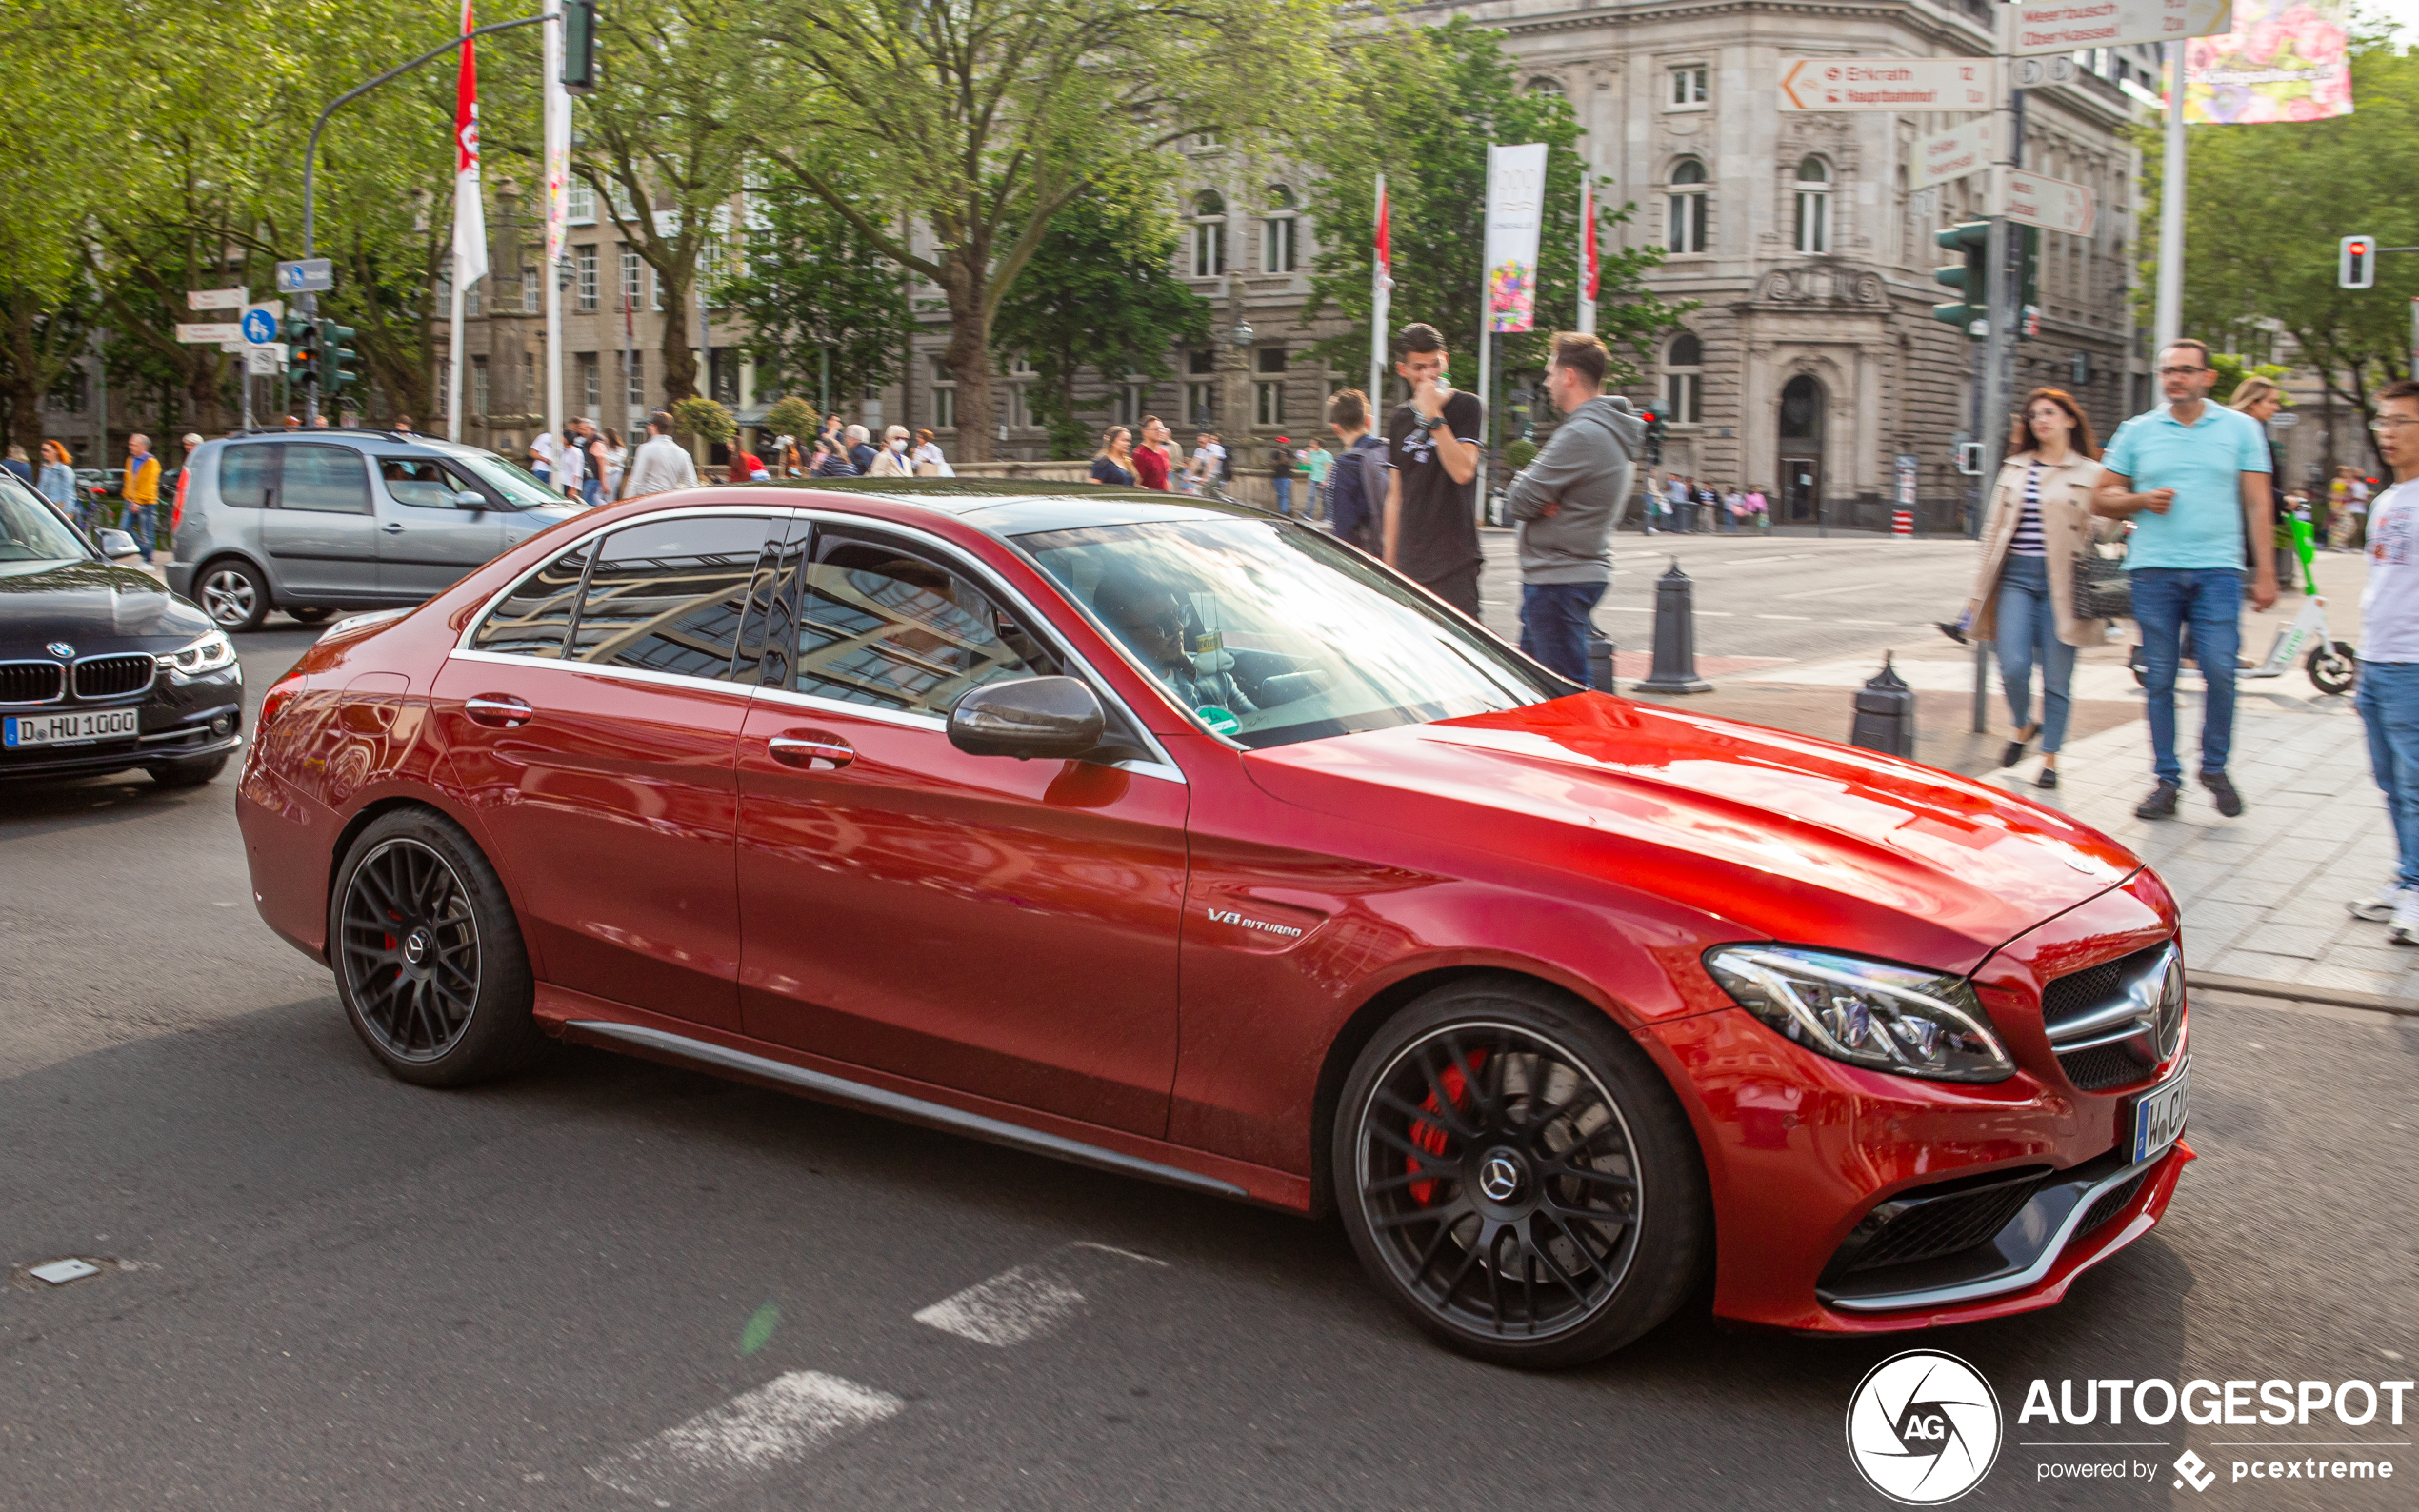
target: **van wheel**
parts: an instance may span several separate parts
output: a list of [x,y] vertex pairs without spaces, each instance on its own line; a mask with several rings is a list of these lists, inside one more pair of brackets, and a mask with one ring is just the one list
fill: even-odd
[[239,559],[222,559],[206,565],[196,575],[194,592],[200,606],[219,627],[230,632],[245,632],[258,628],[271,607],[271,596],[267,583],[257,568]]

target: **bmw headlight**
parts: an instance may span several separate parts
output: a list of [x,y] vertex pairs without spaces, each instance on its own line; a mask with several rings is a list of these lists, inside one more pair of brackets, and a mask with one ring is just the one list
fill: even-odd
[[223,630],[214,629],[176,651],[155,655],[155,662],[160,669],[169,673],[173,680],[181,682],[225,669],[237,662],[237,651],[230,637]]
[[1740,945],[1717,947],[1704,958],[1712,975],[1739,1004],[1774,1030],[1818,1053],[1862,1067],[1933,1080],[1982,1083],[2002,1081],[2014,1073],[2014,1064],[1996,1037],[1977,997],[1963,978],[1852,956],[1789,946]]

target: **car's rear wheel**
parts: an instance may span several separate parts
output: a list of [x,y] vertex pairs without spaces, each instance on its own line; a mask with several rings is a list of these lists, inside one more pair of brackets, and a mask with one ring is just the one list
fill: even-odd
[[1456,1349],[1499,1363],[1538,1369],[1576,1364],[1623,1346],[1665,1320],[1688,1295],[1708,1252],[1708,1203],[1699,1150],[1684,1113],[1648,1057],[1600,1013],[1546,986],[1516,979],[1482,979],[1450,985],[1421,998],[1388,1024],[1360,1054],[1338,1106],[1331,1163],[1339,1210],[1357,1252],[1376,1282],[1429,1332]]
[[330,952],[346,1011],[361,1039],[394,1076],[422,1085],[457,1086],[505,1074],[526,1064],[544,1044],[531,1013],[533,985],[519,929],[501,882],[466,833],[439,814],[409,808],[379,817],[359,835],[340,870],[330,910]]
[[195,575],[194,591],[198,603],[219,627],[230,632],[245,632],[258,627],[271,608],[271,595],[263,575],[249,563],[230,558],[210,562]]

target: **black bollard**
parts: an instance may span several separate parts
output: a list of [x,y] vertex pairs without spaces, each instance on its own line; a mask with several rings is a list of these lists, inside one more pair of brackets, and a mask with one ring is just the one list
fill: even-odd
[[1912,689],[1894,672],[1889,652],[1886,652],[1884,668],[1853,695],[1853,717],[1849,744],[1867,749],[1911,759],[1915,753],[1916,700]]
[[1617,691],[1615,674],[1615,645],[1591,626],[1588,652],[1589,683],[1593,689],[1609,693]]
[[1655,693],[1691,693],[1710,691],[1710,685],[1697,677],[1694,661],[1692,581],[1679,567],[1675,556],[1669,569],[1657,580],[1652,667],[1649,678],[1635,686],[1635,690]]

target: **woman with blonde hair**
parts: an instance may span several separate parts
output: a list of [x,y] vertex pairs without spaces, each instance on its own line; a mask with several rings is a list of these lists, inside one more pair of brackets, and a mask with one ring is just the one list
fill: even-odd
[[[2102,471],[2089,422],[2071,394],[2043,387],[2029,393],[2016,415],[1981,536],[1985,553],[1964,621],[1967,634],[1995,642],[2003,685],[2015,734],[2002,752],[2000,766],[2014,766],[2038,737],[2045,761],[2034,786],[2051,789],[2058,786],[2056,762],[2069,715],[2075,649],[2106,642],[2107,622],[2080,620],[2073,611],[2077,564],[2092,547],[2098,531],[2090,502]],[[2031,720],[2032,673],[2037,663],[2042,673],[2042,718]]]
[[1136,477],[1132,465],[1132,434],[1125,426],[1113,426],[1104,435],[1102,445],[1091,463],[1090,481],[1097,484],[1130,487],[1134,486]]
[[[2286,396],[2278,385],[2263,375],[2253,374],[2242,379],[2228,406],[2257,422],[2266,437],[2269,424],[2286,404]],[[2280,505],[2274,512],[2276,576],[2281,590],[2294,590],[2298,555],[2292,548],[2289,526],[2290,511]],[[2271,486],[2281,491],[2286,475],[2282,454],[2270,435],[2267,442],[2270,457]],[[2251,561],[2247,541],[2246,558],[2248,567]]]

